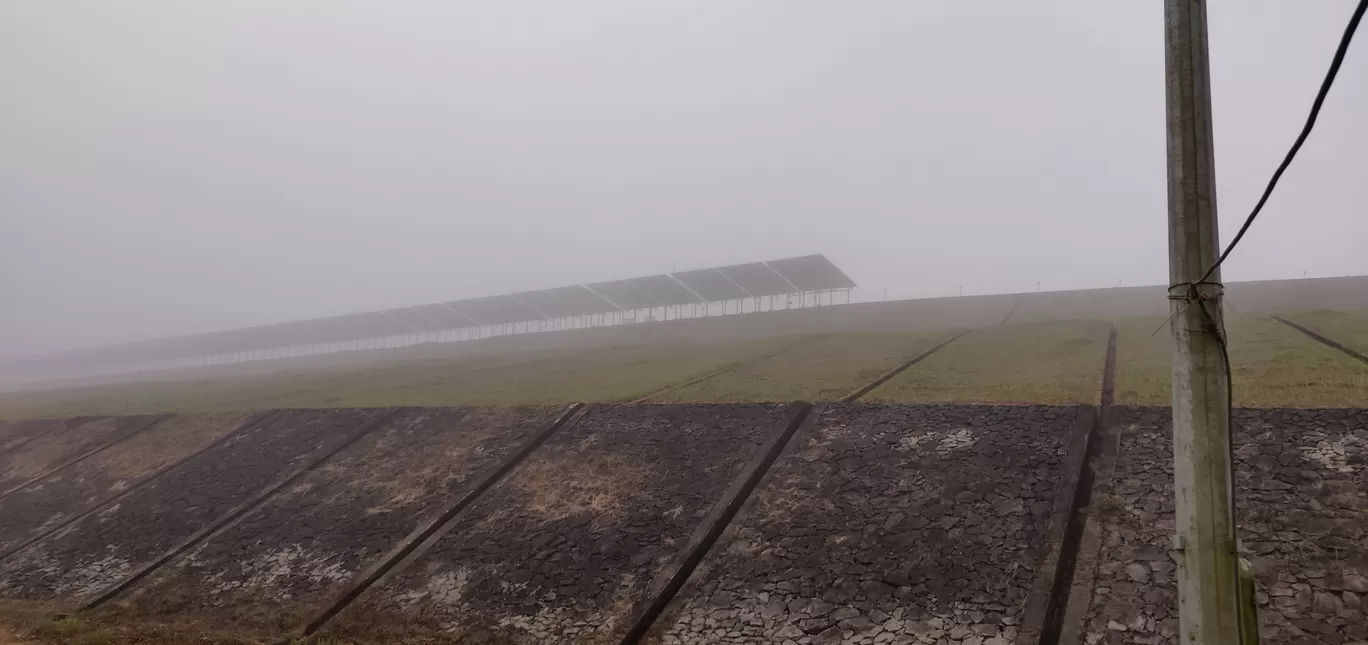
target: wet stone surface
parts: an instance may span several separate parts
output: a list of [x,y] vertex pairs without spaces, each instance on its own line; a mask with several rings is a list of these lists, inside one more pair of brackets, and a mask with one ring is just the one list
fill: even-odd
[[183,415],[163,421],[82,461],[78,466],[64,469],[29,485],[0,500],[0,553],[5,553],[114,497],[150,477],[158,470],[208,445],[238,427],[248,415],[241,413],[209,415]]
[[775,464],[770,481],[753,494],[756,503],[744,520],[726,533],[657,626],[650,642],[676,644],[752,643],[795,644],[858,643],[1000,645],[1015,642],[1037,560],[1043,555],[1069,436],[1080,411],[1066,406],[834,405],[827,408],[804,443]]
[[498,467],[531,437],[555,421],[566,409],[560,405],[514,408],[484,407],[414,409],[361,439],[257,509],[159,570],[108,609],[108,613],[233,625],[236,633],[268,638],[295,628],[345,588],[345,584],[448,504],[455,502],[487,472]]
[[[1255,568],[1262,643],[1339,644],[1368,642],[1368,481],[1368,410],[1236,410],[1236,482],[1242,552]],[[1094,501],[1092,518],[1101,530],[1102,544],[1084,638],[1088,645],[1176,643],[1178,639],[1175,575],[1172,440],[1168,408],[1135,408],[1124,411],[1120,418],[1121,439],[1116,469],[1109,493]]]
[[287,411],[234,436],[184,462],[144,486],[0,562],[0,597],[30,600],[86,601],[169,550],[286,474],[317,460],[390,411],[342,409]]
[[785,405],[604,405],[593,407],[574,424],[561,429],[510,476],[484,496],[453,524],[452,529],[393,579],[383,582],[347,609],[329,631],[362,642],[391,642],[396,630],[400,634],[437,633],[460,642],[616,644],[630,627],[637,605],[650,599],[657,577],[673,571],[686,544],[760,447],[781,428]]
[[156,419],[152,416],[126,416],[114,418],[76,419],[59,422],[57,426],[45,431],[0,457],[0,494],[7,493],[73,458],[135,432]]

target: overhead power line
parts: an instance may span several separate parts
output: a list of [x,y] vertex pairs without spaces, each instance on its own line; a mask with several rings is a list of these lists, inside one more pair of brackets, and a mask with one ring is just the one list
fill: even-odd
[[1368,0],[1360,0],[1344,32],[1326,75],[1317,94],[1303,129],[1272,176],[1259,200],[1235,236],[1216,261],[1197,282],[1202,282],[1208,279],[1223,262],[1241,240],[1268,200],[1283,174],[1296,156],[1315,125],[1323,104],[1336,78],[1351,42],[1368,6]]
[[1177,530],[1175,537],[1179,559],[1180,628],[1186,640],[1235,645],[1259,641],[1252,568],[1235,552],[1238,539],[1234,462],[1235,445],[1231,362],[1221,308],[1222,290],[1217,270],[1246,234],[1313,129],[1368,4],[1368,0],[1360,0],[1346,28],[1301,132],[1236,235],[1218,258],[1208,259],[1217,247],[1215,200],[1203,199],[1216,191],[1211,146],[1211,112],[1205,4],[1188,0],[1165,1],[1169,120],[1167,133],[1180,144],[1169,147],[1170,207],[1170,270],[1175,279],[1168,292],[1173,304],[1174,371],[1173,422]]

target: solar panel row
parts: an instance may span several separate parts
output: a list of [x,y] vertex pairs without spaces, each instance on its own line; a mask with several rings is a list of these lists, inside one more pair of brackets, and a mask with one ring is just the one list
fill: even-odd
[[764,296],[781,295],[807,291],[790,282],[768,264],[763,262],[751,263],[721,267],[716,269],[739,287],[752,296]]
[[855,283],[822,255],[807,256],[580,285],[314,319],[90,349],[42,357],[44,366],[84,367],[140,363],[278,349],[286,347],[341,343],[422,333],[531,322],[660,307],[684,305],[854,287]]
[[473,324],[473,321],[445,304],[431,304],[405,308],[388,310],[384,312],[391,317],[418,332],[434,332],[459,328]]
[[676,273],[672,275],[705,301],[714,302],[750,297],[750,295],[725,276],[716,268]]
[[661,306],[659,302],[633,284],[630,279],[589,284],[587,288],[613,304],[623,310],[643,309]]
[[694,294],[690,290],[677,280],[669,275],[661,274],[659,275],[631,279],[629,282],[661,306],[675,306],[703,302],[703,300]]
[[855,283],[823,255],[812,255],[771,261],[766,263],[801,291],[805,292],[835,290],[855,287]]

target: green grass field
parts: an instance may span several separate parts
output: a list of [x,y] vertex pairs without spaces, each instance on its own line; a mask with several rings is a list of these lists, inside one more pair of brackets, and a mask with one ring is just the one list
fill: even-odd
[[415,360],[359,367],[228,378],[205,378],[184,382],[147,382],[38,393],[0,394],[0,417],[12,418],[179,411],[213,411],[289,407],[359,407],[411,405],[522,404],[586,401],[629,401],[717,370],[729,364],[773,352],[795,342],[794,337],[742,343],[679,343],[570,350],[549,350],[501,355]]
[[[0,394],[0,418],[55,417],[170,411],[205,412],[294,407],[502,404],[629,401],[648,396],[658,402],[827,401],[839,399],[951,335],[949,329],[936,331],[785,335],[759,340],[685,342],[642,338],[620,345],[599,343],[592,347],[519,349],[515,338],[472,347],[440,346],[419,357],[365,363],[356,358],[265,363],[244,374],[244,365],[227,366],[223,372],[189,371],[180,378],[35,392]],[[1096,403],[1099,395],[1109,321],[1053,321],[978,328],[867,394],[863,400],[893,402],[1031,403]],[[1270,318],[1243,313],[1228,317],[1236,405],[1250,407],[1368,407],[1368,367]],[[1169,338],[1162,317],[1119,319],[1116,403],[1166,405],[1169,397]],[[1291,317],[1348,344],[1368,343],[1368,313],[1317,312]]]
[[731,402],[804,400],[815,401],[831,401],[839,399],[948,337],[947,333],[920,334],[848,334],[823,337],[799,344],[781,354],[740,367],[693,385],[673,391],[653,400],[663,402]]
[[[1268,317],[1228,313],[1226,323],[1231,360],[1234,404],[1239,407],[1348,407],[1368,405],[1368,370],[1360,363],[1311,339],[1297,331]],[[1164,318],[1125,319],[1118,324],[1118,362],[1116,380],[1116,404],[1167,405],[1171,396],[1170,339]]]
[[1099,398],[1109,324],[1095,321],[1072,321],[1001,326],[975,330],[869,393],[865,400],[892,402],[1066,403],[1095,402]]
[[1287,315],[1285,318],[1334,339],[1344,345],[1368,356],[1368,311],[1333,311],[1323,310]]

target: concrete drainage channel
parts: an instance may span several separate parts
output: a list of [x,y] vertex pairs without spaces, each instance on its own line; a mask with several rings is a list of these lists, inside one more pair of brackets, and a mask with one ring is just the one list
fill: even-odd
[[1272,318],[1292,328],[1325,345],[1341,352],[1368,365],[1368,356],[1361,353],[1325,335],[1280,316],[1274,315]]
[[1077,478],[1067,510],[1060,515],[1056,524],[1062,528],[1058,541],[1058,555],[1054,563],[1055,571],[1047,589],[1043,582],[1037,593],[1047,594],[1049,599],[1041,603],[1043,614],[1038,642],[1043,644],[1074,643],[1072,633],[1065,633],[1073,594],[1088,594],[1091,587],[1077,587],[1080,551],[1086,539],[1087,515],[1093,499],[1104,448],[1104,428],[1108,417],[1112,415],[1115,393],[1115,378],[1117,359],[1117,332],[1114,325],[1109,332],[1103,367],[1098,410],[1091,417],[1085,438],[1075,440],[1070,452],[1079,460],[1070,465],[1070,473],[1076,473]]
[[872,391],[906,370],[928,358],[933,354],[968,334],[972,330],[965,330],[951,336],[929,349],[897,366],[893,369],[840,399],[840,403],[853,403]]
[[630,401],[630,403],[637,404],[651,403],[670,393],[678,391],[708,380],[765,360],[777,357],[811,342],[812,338],[804,338],[788,344],[774,351],[754,356],[726,365],[716,370],[660,389]]
[[[1368,467],[1368,409],[1241,409],[1233,411],[1236,492],[1241,534],[1241,554],[1254,564],[1261,640],[1265,643],[1347,643],[1368,641],[1368,563],[1360,547],[1368,537]],[[1091,461],[1092,495],[1082,516],[1083,532],[1057,643],[1130,644],[1178,642],[1176,558],[1171,548],[1174,529],[1172,431],[1167,407],[1116,407],[1104,399],[1103,427]],[[1288,321],[1279,320],[1342,352],[1340,344]]]
[[[133,481],[121,494],[62,494],[99,502],[57,514],[33,515],[47,527],[0,559],[0,597],[82,606],[92,621],[186,621],[240,628],[244,637],[268,642],[301,637],[389,643],[430,636],[515,643],[872,643],[1048,644],[1084,642],[1115,621],[1138,643],[1162,634],[1166,599],[1113,581],[1148,550],[1115,545],[1112,503],[1146,470],[1134,460],[1162,447],[1162,428],[1130,435],[1127,424],[1155,425],[1164,414],[1113,407],[1117,338],[1112,334],[1103,368],[1100,406],[882,405],[853,402],[954,338],[832,404],[636,405],[506,408],[418,408],[384,411],[281,411],[258,416]],[[1323,481],[1368,486],[1335,457],[1358,458],[1368,441],[1350,430],[1361,412],[1332,411],[1309,416],[1240,417],[1264,429],[1259,440],[1286,452],[1278,425],[1319,423],[1323,430],[1306,453]],[[1145,518],[1157,518],[1145,536],[1163,534],[1161,490],[1139,496]],[[1357,584],[1354,571],[1336,570],[1309,584],[1328,593]],[[1321,621],[1353,637],[1345,600]],[[187,515],[163,535],[147,535],[148,518]],[[1163,561],[1146,560],[1147,575],[1162,585]],[[95,467],[111,460],[82,453],[81,464]],[[173,417],[138,434],[159,432],[180,422]],[[34,485],[56,485],[68,464]],[[1119,606],[1135,606],[1139,616],[1113,616]],[[37,498],[17,492],[4,505]],[[94,552],[118,556],[91,563]]]
[[478,483],[452,502],[441,508],[433,519],[424,522],[383,557],[358,577],[355,583],[348,586],[344,592],[304,625],[300,635],[306,636],[312,634],[406,558],[445,527],[462,511],[484,492],[496,484],[531,453],[539,447],[555,432],[578,416],[584,408],[583,404],[576,403],[570,406],[553,422],[537,432],[529,439],[506,461],[481,478]]
[[791,405],[779,432],[760,452],[728,491],[723,504],[717,507],[700,529],[701,534],[696,536],[685,551],[687,555],[665,585],[650,602],[621,641],[622,645],[634,645],[650,630],[741,509],[795,434],[812,416],[813,405],[805,402],[797,402]]
[[[198,527],[186,524],[187,534],[160,552],[148,544],[134,550],[130,533],[114,540],[115,552],[130,551],[132,574],[110,575],[106,572],[75,571],[86,585],[69,594],[70,583],[61,583],[74,571],[52,571],[76,560],[84,542],[70,540],[89,524],[118,523],[124,507],[164,509],[176,493],[184,493],[199,467],[236,458],[233,446],[246,446],[290,425],[310,425],[296,412],[275,412],[252,419],[240,429],[166,467],[122,494],[86,511],[11,553],[0,565],[4,578],[0,591],[5,596],[37,600],[78,601],[82,610],[96,619],[163,618],[167,616],[138,615],[140,604],[155,607],[170,594],[198,594],[197,590],[175,585],[175,571],[213,564],[204,549],[245,524],[273,499],[283,496],[369,440],[415,411],[391,411],[369,416],[367,422],[347,432],[322,450],[285,460],[286,471],[263,489],[244,493],[235,504]],[[698,569],[719,552],[734,548],[726,536],[744,521],[755,504],[755,492],[773,478],[774,463],[782,458],[803,460],[803,444],[815,426],[833,424],[823,418],[826,407],[815,409],[804,402],[782,408],[751,405],[651,405],[654,414],[686,416],[669,422],[702,437],[715,433],[718,426],[737,426],[736,439],[753,447],[728,478],[716,481],[722,488],[699,498],[692,515],[703,518],[682,528],[689,539],[677,550],[662,556],[667,566],[648,565],[646,593],[613,596],[611,607],[629,607],[612,617],[621,632],[610,640],[627,644],[651,640],[650,633],[672,615],[672,607],[691,600],[684,591]],[[327,633],[331,618],[345,617],[350,604],[364,605],[369,592],[382,592],[387,582],[402,581],[404,569],[431,552],[439,552],[443,537],[461,542],[461,530],[479,533],[480,527],[497,526],[498,522],[471,523],[465,514],[482,496],[503,496],[498,504],[517,504],[526,479],[534,477],[521,470],[532,456],[592,441],[599,430],[571,430],[599,407],[581,408],[577,404],[539,431],[474,486],[403,538],[333,595],[295,635]],[[623,414],[631,416],[635,407],[617,407],[600,422],[611,429]],[[721,453],[709,445],[687,471],[704,471],[702,464]],[[543,446],[562,432],[572,440],[563,446]],[[972,407],[954,407],[967,423],[978,412]],[[836,416],[859,415],[860,405],[844,405]],[[973,440],[936,435],[939,444]],[[724,419],[739,407],[740,425]],[[669,499],[670,504],[689,499],[686,491]],[[704,408],[699,418],[688,419],[690,409]],[[331,423],[313,423],[315,436]],[[563,533],[570,534],[577,519],[570,519]],[[628,534],[634,524],[626,522],[618,526]],[[840,619],[824,629],[829,638]],[[658,419],[652,418],[643,427],[658,427]],[[921,409],[910,409],[911,419],[923,414]],[[697,477],[685,471],[681,483]],[[1050,411],[1048,416],[1068,416],[1062,411]],[[630,465],[610,460],[615,468]],[[672,443],[668,451],[679,451],[680,446]]]
[[[164,452],[161,460],[145,458],[145,452],[136,450],[128,455],[119,455],[126,442],[105,446],[101,452],[91,456],[81,465],[82,475],[79,479],[62,476],[62,469],[55,470],[0,500],[0,514],[12,519],[0,527],[0,561],[21,550],[61,531],[127,496],[135,494],[140,488],[198,455],[269,419],[279,412],[274,410],[251,415],[221,431],[221,436],[213,439],[214,429],[195,428],[211,438],[201,446],[193,446],[180,455]],[[181,420],[173,418],[153,432],[167,429]],[[135,459],[139,462],[133,469],[119,467]],[[126,444],[137,446],[136,438]],[[161,439],[148,434],[153,442]]]

